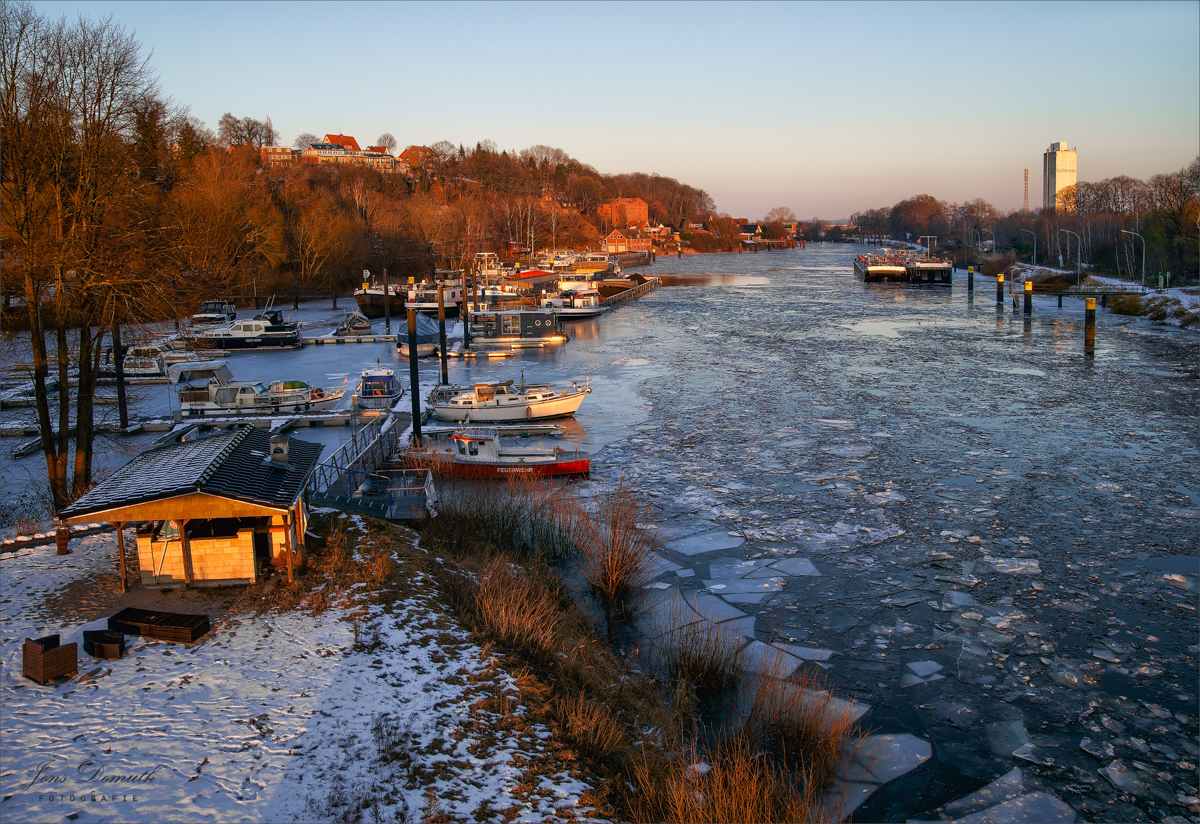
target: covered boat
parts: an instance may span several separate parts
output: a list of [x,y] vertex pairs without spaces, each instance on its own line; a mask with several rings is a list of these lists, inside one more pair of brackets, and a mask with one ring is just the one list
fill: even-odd
[[569,388],[556,391],[551,384],[525,384],[523,374],[521,383],[516,385],[511,380],[500,383],[477,383],[473,387],[451,386],[439,386],[432,391],[428,399],[431,408],[439,419],[449,421],[492,422],[536,420],[570,416],[575,413],[586,396],[591,392],[590,383],[581,388],[575,381]]
[[578,289],[568,292],[564,292],[558,296],[544,297],[541,301],[541,308],[555,313],[561,321],[579,320],[594,318],[606,312],[608,308],[604,303],[597,289]]
[[561,438],[561,431],[551,425],[534,427],[490,428],[471,427],[454,430],[426,430],[423,444],[408,451],[407,461],[431,466],[436,472],[452,477],[494,479],[516,476],[533,477],[587,475],[591,469],[589,453],[554,443],[537,444],[530,441],[534,438],[549,439]]
[[378,366],[376,368],[363,370],[353,400],[354,405],[360,410],[368,412],[385,412],[393,408],[403,394],[403,386],[394,369]]
[[[425,314],[417,311],[415,318],[417,353],[419,357],[423,357],[434,354],[437,350],[440,340],[439,322]],[[401,326],[396,336],[397,348],[402,356],[407,357],[409,352],[409,336],[406,318],[400,318]]]

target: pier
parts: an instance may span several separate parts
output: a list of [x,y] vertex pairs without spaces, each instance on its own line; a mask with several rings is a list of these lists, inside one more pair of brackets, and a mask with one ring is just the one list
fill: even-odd
[[657,277],[653,277],[648,279],[643,283],[612,295],[604,299],[603,304],[610,306],[635,299],[661,286],[661,279]]

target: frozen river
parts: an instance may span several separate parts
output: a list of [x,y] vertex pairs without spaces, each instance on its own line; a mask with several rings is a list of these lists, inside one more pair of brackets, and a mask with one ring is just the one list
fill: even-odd
[[[481,363],[451,363],[452,382],[520,378],[561,383],[589,378],[594,391],[575,418],[594,454],[593,479],[629,477],[654,500],[671,536],[655,598],[679,595],[719,613],[758,641],[787,644],[805,667],[821,667],[832,684],[870,708],[863,722],[878,733],[910,734],[931,744],[931,758],[866,801],[858,820],[958,817],[971,809],[941,806],[1019,768],[1014,794],[1045,791],[1094,821],[1156,821],[1197,816],[1197,536],[1200,525],[1197,334],[1100,312],[1094,358],[1084,354],[1082,301],[1035,298],[1032,322],[996,306],[994,281],[980,278],[972,301],[960,272],[952,289],[861,284],[850,265],[860,246],[820,245],[801,250],[663,259],[646,270],[668,285],[597,320],[572,324],[575,340],[555,351]],[[359,369],[397,360],[391,344],[375,344],[231,355],[236,378],[295,378],[352,389]],[[134,389],[139,415],[169,412],[165,386]],[[39,473],[40,456],[3,463],[6,490]],[[150,444],[141,436],[105,446],[107,467]],[[296,435],[325,442],[327,456],[351,429],[299,430]],[[307,305],[300,313],[314,328],[340,318],[326,303]],[[422,363],[422,382],[435,381],[437,365]]]

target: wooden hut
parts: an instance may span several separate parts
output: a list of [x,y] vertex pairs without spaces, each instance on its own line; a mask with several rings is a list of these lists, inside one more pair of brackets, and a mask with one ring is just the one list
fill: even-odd
[[141,523],[136,541],[143,587],[199,586],[258,582],[268,567],[284,568],[290,581],[303,556],[306,516],[303,494],[316,467],[323,446],[247,426],[183,442],[168,444],[143,452],[61,512],[67,522],[107,521],[116,525],[123,591],[126,587],[124,525],[133,522]]

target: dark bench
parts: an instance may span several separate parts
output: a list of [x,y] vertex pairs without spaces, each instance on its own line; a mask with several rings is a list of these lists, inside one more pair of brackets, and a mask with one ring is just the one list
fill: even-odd
[[37,639],[25,639],[23,650],[23,675],[44,685],[56,677],[75,675],[77,671],[77,643],[60,645],[60,636],[56,634]]
[[199,614],[182,614],[133,608],[126,608],[108,619],[108,629],[112,632],[180,643],[192,643],[208,633],[211,627],[207,615]]
[[124,634],[107,630],[84,630],[83,635],[84,652],[96,658],[116,660],[121,658],[125,652],[125,639]]

